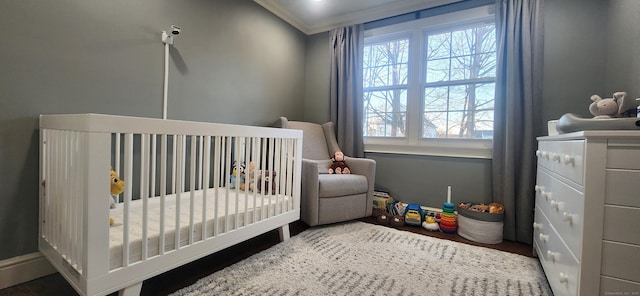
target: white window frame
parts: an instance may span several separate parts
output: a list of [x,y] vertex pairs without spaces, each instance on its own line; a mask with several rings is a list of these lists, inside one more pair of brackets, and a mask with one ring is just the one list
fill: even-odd
[[424,39],[427,33],[450,30],[471,24],[495,23],[494,6],[491,5],[450,13],[384,27],[365,30],[365,45],[396,39],[408,36],[410,40],[409,55],[409,61],[420,61],[419,67],[410,62],[409,67],[407,95],[407,131],[405,137],[380,137],[364,136],[365,152],[424,155],[492,159],[492,139],[461,139],[421,138],[421,131],[424,94],[424,85],[426,61],[420,56],[426,51]]

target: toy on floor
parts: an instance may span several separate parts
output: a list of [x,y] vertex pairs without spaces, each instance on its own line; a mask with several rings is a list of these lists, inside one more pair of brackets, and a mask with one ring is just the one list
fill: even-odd
[[[110,208],[112,209],[116,207],[117,203],[118,195],[122,193],[124,190],[125,183],[124,182],[113,169],[114,168],[110,168],[110,193],[111,193],[109,198],[110,200]],[[109,218],[109,224],[111,227],[114,223],[114,222],[113,218]]]
[[427,230],[432,231],[437,231],[440,229],[439,226],[434,217],[429,216],[428,215],[423,223],[422,221],[422,227]]
[[450,233],[452,234],[457,232],[457,215],[455,214],[455,210],[454,206],[451,202],[451,186],[448,186],[447,200],[448,201],[444,203],[439,226],[441,231],[445,233]]
[[405,224],[412,225],[420,226],[422,221],[423,212],[421,207],[417,204],[409,204],[405,209],[404,214],[405,220]]
[[345,157],[342,151],[336,151],[332,160],[333,161],[328,171],[329,174],[350,174],[350,170],[345,161]]

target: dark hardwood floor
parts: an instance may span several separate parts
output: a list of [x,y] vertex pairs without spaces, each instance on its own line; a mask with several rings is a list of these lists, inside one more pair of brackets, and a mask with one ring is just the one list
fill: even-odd
[[[196,282],[197,280],[271,247],[279,242],[279,235],[277,229],[264,234],[191,263],[182,266],[144,281],[142,288],[141,295],[166,295]],[[58,273],[1,290],[0,296],[11,295],[48,295],[57,296],[78,295],[60,274]],[[467,240],[455,234],[448,234],[440,232],[432,232],[416,226],[403,226],[397,228],[399,229],[416,233],[499,250],[532,257],[532,247],[525,244],[507,241],[493,245],[482,244]],[[290,224],[290,232],[293,237],[310,227],[299,220]],[[367,217],[359,220],[369,223],[376,223],[375,217]]]

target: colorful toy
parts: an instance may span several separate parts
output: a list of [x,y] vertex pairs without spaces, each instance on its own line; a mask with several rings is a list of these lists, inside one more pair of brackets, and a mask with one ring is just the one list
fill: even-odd
[[345,157],[342,151],[336,151],[333,158],[332,159],[333,162],[330,167],[328,171],[329,174],[350,174],[350,170],[345,161]]
[[405,208],[404,215],[405,219],[404,223],[411,225],[415,225],[420,226],[422,221],[423,212],[421,207],[417,204],[410,204]]
[[448,186],[447,201],[443,205],[443,210],[441,214],[440,224],[439,226],[441,231],[445,233],[456,233],[457,229],[457,215],[455,214],[455,210],[454,206],[451,202],[451,186]]
[[503,213],[504,211],[504,207],[502,204],[498,203],[491,203],[487,206],[489,206],[489,213],[497,213],[495,214]]
[[236,186],[236,182],[240,181],[239,182],[239,186],[241,190],[244,190],[245,177],[244,172],[245,167],[244,164],[238,164],[238,162],[234,160],[232,172],[230,176],[230,183],[229,188],[234,190]]
[[[122,193],[124,190],[125,183],[124,182],[113,169],[114,168],[110,168],[110,193],[111,193],[109,198],[110,200],[110,208],[112,209],[116,207],[118,199],[118,195]],[[109,218],[109,224],[111,227],[114,223],[114,222],[113,218]]]
[[429,216],[428,215],[423,223],[422,221],[422,227],[427,230],[432,231],[438,231],[440,228],[434,217]]

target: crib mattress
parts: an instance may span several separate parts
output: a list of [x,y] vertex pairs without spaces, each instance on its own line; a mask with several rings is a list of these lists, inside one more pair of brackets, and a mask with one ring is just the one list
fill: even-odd
[[[284,195],[265,195],[220,187],[207,189],[205,234],[206,239],[267,218],[288,211],[291,207],[292,197]],[[180,193],[179,226],[179,246],[185,246],[192,241],[196,242],[202,240],[203,214],[203,190],[194,191],[193,202],[193,228],[190,232],[191,192]],[[129,202],[129,263],[133,263],[142,259],[144,254],[142,245],[144,213],[145,202],[141,199]],[[147,251],[144,257],[149,258],[160,254],[161,210],[161,197],[147,198]],[[110,210],[110,217],[114,219],[114,225],[110,227],[110,270],[123,266],[124,216],[124,205],[120,204],[114,209]],[[177,199],[175,194],[164,196],[165,203],[164,220],[164,252],[175,250],[176,234]]]

